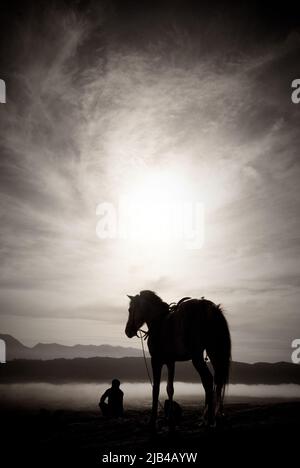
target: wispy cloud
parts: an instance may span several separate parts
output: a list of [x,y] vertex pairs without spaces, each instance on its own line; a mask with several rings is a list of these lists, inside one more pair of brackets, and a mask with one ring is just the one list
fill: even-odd
[[[241,341],[247,323],[247,339],[257,342],[262,357],[271,336],[280,343],[278,350],[272,349],[269,354],[270,359],[288,355],[291,336],[297,323],[299,291],[297,258],[298,250],[299,169],[297,151],[299,147],[298,109],[290,103],[290,82],[295,70],[295,58],[299,50],[299,38],[296,33],[279,42],[261,46],[253,40],[252,47],[239,46],[228,39],[235,23],[225,24],[227,43],[210,36],[208,30],[193,35],[177,26],[150,39],[143,47],[122,44],[106,25],[109,20],[101,10],[93,20],[65,12],[52,11],[49,17],[42,19],[42,28],[30,23],[21,25],[15,38],[14,92],[1,112],[1,263],[1,326],[18,337],[39,342],[41,337],[28,333],[34,320],[39,324],[41,335],[47,336],[41,320],[54,320],[58,327],[64,322],[66,341],[72,341],[70,330],[84,342],[93,336],[94,341],[124,343],[123,331],[127,305],[125,294],[150,286],[169,301],[188,294],[207,295],[217,302],[224,302],[236,339],[235,355],[251,361],[255,352],[244,353]],[[148,257],[122,250],[117,243],[100,242],[95,233],[96,222],[95,207],[102,200],[116,200],[121,193],[136,182],[140,174],[152,168],[181,172],[188,180],[195,198],[206,204],[206,240],[203,250],[179,252],[165,261],[149,251]],[[276,313],[277,331],[269,326],[272,313]],[[209,53],[199,46],[196,39],[207,41]],[[49,341],[53,341],[54,325],[49,332]],[[216,22],[209,31],[217,31],[220,24]],[[97,339],[93,330],[100,320]],[[84,330],[81,320],[86,320]]]

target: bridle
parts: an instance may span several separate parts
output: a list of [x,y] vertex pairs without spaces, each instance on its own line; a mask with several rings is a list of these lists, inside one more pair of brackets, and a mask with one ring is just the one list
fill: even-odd
[[146,331],[140,328],[139,330],[138,328],[138,332],[140,332],[140,336],[138,335],[136,336],[139,336],[142,340],[146,340],[149,336],[150,330]]

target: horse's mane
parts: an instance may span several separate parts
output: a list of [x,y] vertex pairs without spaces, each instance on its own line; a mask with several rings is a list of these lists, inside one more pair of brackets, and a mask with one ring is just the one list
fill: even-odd
[[163,301],[155,292],[148,290],[144,290],[140,292],[140,296],[147,301],[152,303],[152,305],[157,306],[163,307],[167,313],[169,312],[169,308],[168,304]]
[[140,292],[140,296],[145,299],[145,300],[150,301],[155,304],[160,304],[164,301],[154,292],[149,290],[144,290]]
[[224,309],[222,305],[223,304],[218,304],[217,303],[216,308],[222,312],[223,313],[224,313]]

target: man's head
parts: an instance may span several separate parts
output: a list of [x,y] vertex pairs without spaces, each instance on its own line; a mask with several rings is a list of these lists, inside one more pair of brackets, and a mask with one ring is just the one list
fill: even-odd
[[112,382],[112,387],[115,388],[119,388],[120,386],[120,381],[117,379],[113,379]]

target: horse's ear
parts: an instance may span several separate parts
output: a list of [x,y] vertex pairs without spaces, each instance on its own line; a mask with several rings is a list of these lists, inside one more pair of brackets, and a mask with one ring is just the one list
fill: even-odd
[[131,300],[135,297],[131,295],[129,295],[127,294],[127,297]]

